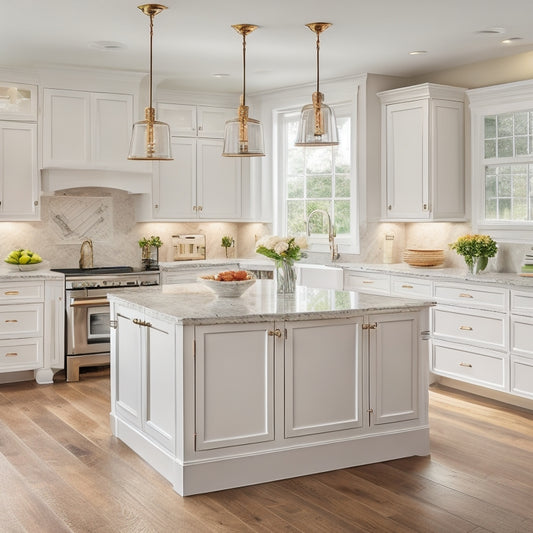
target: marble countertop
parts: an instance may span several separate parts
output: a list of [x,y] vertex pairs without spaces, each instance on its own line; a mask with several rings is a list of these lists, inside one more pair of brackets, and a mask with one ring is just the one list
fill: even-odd
[[353,317],[372,312],[386,312],[416,310],[430,306],[434,302],[384,296],[361,294],[355,292],[313,288],[298,286],[294,295],[277,295],[273,280],[259,280],[239,298],[218,298],[212,291],[200,284],[172,285],[115,291],[107,296],[110,301],[126,305],[130,308],[142,311],[149,310],[152,317],[187,325],[257,322],[277,320],[300,320]]
[[160,262],[159,267],[161,271],[173,271],[191,269],[204,268],[214,266],[218,266],[223,267],[229,264],[238,264],[242,269],[261,270],[274,270],[274,262],[267,259],[256,258],[229,258],[227,259],[213,259],[184,261]]
[[8,265],[0,264],[0,281],[25,280],[64,280],[64,275],[60,273],[51,271],[46,268],[40,268],[35,270],[23,271],[18,270],[13,267],[9,267]]

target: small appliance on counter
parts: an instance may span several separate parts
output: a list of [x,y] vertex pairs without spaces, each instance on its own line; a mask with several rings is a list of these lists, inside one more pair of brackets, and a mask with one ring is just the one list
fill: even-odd
[[174,261],[199,260],[206,260],[206,239],[204,234],[191,234],[189,235],[183,234],[181,235],[173,235],[172,238],[174,250]]

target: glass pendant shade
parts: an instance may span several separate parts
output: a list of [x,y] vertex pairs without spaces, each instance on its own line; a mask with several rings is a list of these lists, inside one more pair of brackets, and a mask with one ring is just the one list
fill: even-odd
[[314,103],[303,106],[301,111],[296,141],[294,146],[334,146],[339,144],[338,135],[335,116],[333,111],[328,105],[321,103],[318,108]]
[[257,29],[257,26],[249,24],[239,24],[232,27],[243,36],[243,89],[240,100],[240,105],[238,109],[238,116],[234,119],[225,122],[224,141],[222,156],[227,157],[257,157],[264,156],[264,147],[263,130],[261,122],[255,119],[248,117],[248,106],[245,105],[246,71],[246,35]]
[[170,129],[168,124],[155,120],[154,108],[146,108],[145,112],[146,120],[136,122],[133,126],[128,159],[133,160],[172,160],[171,149],[171,142]]

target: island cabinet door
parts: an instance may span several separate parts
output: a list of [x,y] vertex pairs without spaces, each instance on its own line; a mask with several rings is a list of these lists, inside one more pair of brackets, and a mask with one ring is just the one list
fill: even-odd
[[196,450],[203,450],[270,441],[274,439],[274,343],[275,335],[274,323],[262,323],[258,324],[230,324],[195,327],[196,351],[195,361],[196,429]]
[[369,316],[364,327],[369,331],[370,393],[370,422],[377,425],[410,420],[419,418],[418,398],[419,380],[419,359],[418,355],[419,345],[418,333],[419,329],[418,314],[406,312],[373,316]]
[[363,350],[361,326],[363,321],[362,317],[343,320],[327,320],[286,322],[285,361],[285,438],[323,433],[363,427],[363,394],[367,393],[363,384]]

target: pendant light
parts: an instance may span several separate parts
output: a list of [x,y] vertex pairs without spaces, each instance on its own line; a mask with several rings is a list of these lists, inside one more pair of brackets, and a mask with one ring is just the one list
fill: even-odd
[[316,34],[316,91],[312,96],[312,104],[305,105],[301,111],[297,137],[295,146],[313,147],[334,146],[339,144],[335,116],[333,110],[323,102],[324,96],[320,91],[319,84],[319,64],[320,34],[332,25],[330,23],[316,22],[305,25]]
[[137,7],[145,14],[150,17],[150,54],[149,77],[149,107],[145,107],[145,120],[136,122],[133,127],[128,160],[172,160],[170,145],[170,129],[168,124],[155,120],[155,110],[152,106],[152,52],[153,30],[153,17],[168,7],[158,4],[145,4]]
[[242,36],[243,60],[243,87],[238,110],[238,116],[234,119],[227,121],[225,125],[223,156],[228,157],[251,157],[264,156],[262,124],[257,120],[248,117],[248,107],[245,103],[246,77],[246,36],[258,27],[251,24],[240,24],[231,26]]

